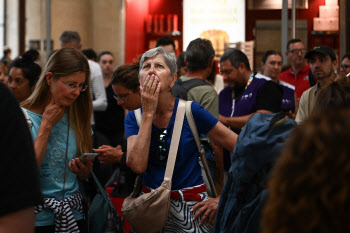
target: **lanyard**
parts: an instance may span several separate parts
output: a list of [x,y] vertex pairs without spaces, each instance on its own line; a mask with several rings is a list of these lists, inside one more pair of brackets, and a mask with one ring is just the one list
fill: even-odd
[[255,75],[255,73],[253,72],[250,77],[245,88],[246,90],[247,88],[251,83],[252,82]]
[[[253,71],[249,79],[245,88],[246,90],[247,88],[251,83],[252,82],[255,75],[255,74]],[[232,108],[231,117],[232,117],[234,113],[235,104],[235,100],[234,98],[232,104]]]

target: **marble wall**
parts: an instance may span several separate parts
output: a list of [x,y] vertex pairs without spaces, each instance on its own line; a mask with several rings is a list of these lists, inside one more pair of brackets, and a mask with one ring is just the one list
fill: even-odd
[[[78,31],[81,37],[82,48],[93,48],[97,54],[105,50],[111,51],[115,55],[116,65],[124,64],[125,50],[124,52],[125,37],[124,26],[125,18],[124,14],[125,8],[124,0],[105,0],[101,1],[89,0],[51,0],[51,39],[53,42],[53,49],[60,49],[59,38],[62,32],[66,30],[73,30]],[[45,0],[26,0],[26,49],[29,49],[29,41],[46,39],[46,11]],[[18,1],[9,1],[13,3]]]

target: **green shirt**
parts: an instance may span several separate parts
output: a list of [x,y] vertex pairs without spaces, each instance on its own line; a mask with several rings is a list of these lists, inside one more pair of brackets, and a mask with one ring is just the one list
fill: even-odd
[[[202,106],[210,113],[216,118],[219,119],[219,100],[218,95],[216,91],[213,86],[209,85],[203,85],[195,87],[194,87],[187,92],[187,99],[190,101],[195,101],[201,105]],[[183,76],[179,78],[184,82],[185,82],[192,79],[192,78],[187,77]]]

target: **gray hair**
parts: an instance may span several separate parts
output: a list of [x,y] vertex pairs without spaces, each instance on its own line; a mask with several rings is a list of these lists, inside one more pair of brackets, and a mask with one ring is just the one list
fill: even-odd
[[144,62],[149,58],[155,57],[155,56],[159,54],[163,55],[166,64],[170,70],[172,77],[177,71],[176,58],[174,53],[172,52],[166,52],[163,47],[156,47],[145,52],[142,56],[140,61],[139,70],[139,74],[141,73],[142,67]]
[[79,33],[76,31],[64,31],[61,35],[59,39],[60,43],[64,45],[67,44],[74,42],[78,45],[80,45],[81,39]]

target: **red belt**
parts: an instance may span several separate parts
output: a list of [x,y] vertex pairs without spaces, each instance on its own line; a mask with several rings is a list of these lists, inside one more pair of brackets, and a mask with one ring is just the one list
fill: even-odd
[[[171,193],[170,198],[173,199],[178,200],[182,200],[181,195],[182,197],[183,195],[183,200],[194,201],[201,201],[201,196],[197,193],[201,193],[206,191],[206,186],[204,183],[203,185],[196,187],[184,190],[171,191]],[[148,193],[152,191],[151,189],[143,185],[142,187],[142,191],[145,193]],[[182,195],[181,194],[182,192]]]

